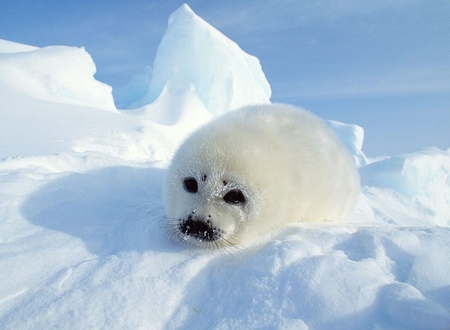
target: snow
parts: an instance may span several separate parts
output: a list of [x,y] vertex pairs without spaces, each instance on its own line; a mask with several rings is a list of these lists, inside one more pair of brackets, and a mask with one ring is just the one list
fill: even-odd
[[340,139],[346,146],[353,156],[356,163],[358,167],[365,165],[367,165],[368,161],[362,150],[364,138],[364,132],[363,128],[357,125],[353,124],[347,124],[339,122],[332,120],[327,120],[327,124],[333,129],[336,134]]
[[415,225],[420,226],[431,225],[450,227],[450,150],[442,150],[435,148],[429,148],[375,162],[361,169],[362,184],[371,188],[371,194],[377,194],[381,191],[388,191],[396,193],[397,198],[408,205],[408,210],[404,210],[409,214],[403,221],[397,216],[389,221],[399,225]]
[[[362,190],[360,202],[350,222],[329,224],[294,224],[261,239],[250,248],[233,252],[207,251],[170,241],[166,234],[161,196],[161,184],[174,149],[189,132],[219,113],[232,110],[236,105],[267,101],[270,94],[256,59],[236,51],[236,45],[208,26],[185,5],[174,13],[157,55],[150,84],[148,104],[134,110],[118,111],[111,106],[109,88],[92,78],[96,67],[84,49],[69,47],[38,48],[0,40],[0,266],[0,329],[257,329],[450,329],[450,150],[431,148],[389,158],[367,159],[363,152],[363,129],[355,125],[329,122],[353,154],[360,167]],[[196,47],[203,49],[210,44],[220,49],[220,60],[250,64],[247,71],[242,69],[208,72],[207,55],[186,57]],[[240,95],[223,87],[231,82],[239,84]],[[158,64],[165,55],[169,62]],[[177,66],[180,74],[171,76]]]
[[0,39],[0,54],[14,53],[32,51],[38,49],[38,47],[31,46],[13,42],[11,41]]
[[62,46],[57,46],[38,48],[2,41],[0,45],[0,82],[0,86],[19,91],[28,97],[31,90],[34,97],[44,100],[53,100],[63,103],[75,104],[94,107],[115,111],[114,102],[112,96],[112,88],[92,78],[96,71],[95,65],[89,54],[82,48]]
[[[119,101],[127,108],[136,108],[153,102],[160,96],[165,87],[169,85],[178,90],[189,90],[193,88],[208,111],[215,115],[244,106],[250,103],[255,104],[268,103],[271,95],[271,90],[257,58],[246,53],[236,44],[195,14],[187,5],[183,5],[170,16],[168,27],[161,41],[154,61],[152,77],[149,84],[146,79],[136,77],[130,81],[131,85],[137,84],[136,79],[142,82],[139,88],[145,88],[148,84],[148,91],[143,97],[137,98],[142,94],[137,95],[123,94]],[[148,77],[148,72],[139,75]]]
[[128,83],[118,96],[115,101],[118,108],[122,109],[133,108],[133,104],[139,101],[144,98],[148,91],[149,86],[153,75],[153,71],[152,67],[148,66],[141,71],[133,75]]

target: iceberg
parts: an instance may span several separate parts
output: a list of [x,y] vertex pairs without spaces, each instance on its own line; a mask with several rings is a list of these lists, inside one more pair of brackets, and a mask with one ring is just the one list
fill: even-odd
[[[244,52],[239,46],[194,13],[188,5],[184,4],[170,16],[167,29],[158,48],[153,65],[152,77],[146,94],[141,99],[133,100],[128,95],[120,100],[120,104],[127,108],[135,108],[149,104],[164,95],[163,90],[170,85],[170,89],[189,92],[193,89],[209,112],[216,115],[250,104],[270,103],[271,90],[270,86],[262,70],[258,59]],[[130,84],[135,84],[135,80],[131,80]],[[147,82],[143,81],[144,87]]]
[[118,109],[131,109],[136,107],[134,103],[138,102],[147,94],[148,90],[151,80],[153,72],[152,67],[148,66],[141,71],[133,75],[123,90],[119,92],[115,99],[115,103]]

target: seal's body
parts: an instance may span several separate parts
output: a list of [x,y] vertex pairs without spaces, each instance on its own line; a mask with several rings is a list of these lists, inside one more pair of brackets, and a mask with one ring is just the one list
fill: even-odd
[[168,170],[164,188],[165,209],[168,223],[174,235],[200,247],[215,248],[225,248],[231,245],[244,244],[282,225],[295,222],[339,221],[346,219],[352,211],[359,195],[359,176],[351,155],[327,125],[315,115],[295,107],[277,104],[247,107],[222,115],[196,131],[187,138],[176,153]]

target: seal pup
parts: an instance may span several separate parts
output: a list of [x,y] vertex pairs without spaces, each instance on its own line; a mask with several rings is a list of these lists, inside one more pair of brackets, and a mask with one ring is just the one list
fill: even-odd
[[245,107],[218,117],[191,134],[181,145],[171,161],[164,184],[164,206],[171,237],[205,248],[229,248],[233,246],[245,245],[280,226],[295,222],[341,221],[346,219],[352,211],[359,196],[360,180],[353,158],[346,148],[330,128],[318,117],[302,109],[282,104],[268,104]]

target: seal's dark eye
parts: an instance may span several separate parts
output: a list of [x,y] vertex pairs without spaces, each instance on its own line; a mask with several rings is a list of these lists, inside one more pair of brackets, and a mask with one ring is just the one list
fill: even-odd
[[196,179],[195,179],[191,177],[184,179],[183,183],[184,187],[185,190],[190,193],[196,193],[198,190],[198,185]]
[[236,204],[236,205],[245,203],[246,201],[246,200],[243,193],[239,190],[235,189],[228,192],[224,197],[224,201],[230,204]]

